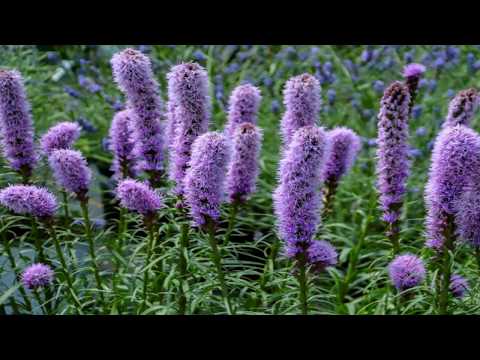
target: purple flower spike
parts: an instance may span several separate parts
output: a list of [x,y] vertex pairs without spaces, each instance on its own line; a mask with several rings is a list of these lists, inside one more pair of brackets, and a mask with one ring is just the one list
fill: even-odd
[[71,192],[76,194],[81,201],[87,194],[92,175],[86,160],[79,151],[65,149],[53,151],[49,158],[49,164],[53,172],[56,182],[62,187]]
[[159,86],[152,71],[150,59],[145,55],[139,51],[128,48],[116,54],[112,57],[111,62],[114,78],[120,88],[126,96],[128,101],[128,107],[132,109],[133,127],[135,131],[135,138],[136,142],[135,151],[138,157],[141,161],[140,168],[150,173],[156,180],[163,169],[163,133],[161,124],[162,108]]
[[132,110],[128,109],[116,113],[112,121],[109,133],[110,142],[109,143],[109,148],[114,156],[112,170],[114,171],[116,179],[122,179],[128,177],[135,177],[136,175],[135,166],[134,145],[132,117]]
[[30,106],[27,100],[22,77],[16,70],[0,70],[0,129],[4,155],[12,168],[27,177],[31,175],[33,169],[37,161],[34,146],[34,132],[32,119],[30,111]]
[[468,243],[477,248],[480,248],[480,193],[478,183],[466,187],[466,188],[457,204],[455,216],[456,232],[460,239]]
[[295,131],[304,126],[316,125],[318,121],[321,102],[320,94],[321,90],[320,84],[316,78],[308,73],[291,78],[287,82],[284,89],[284,104],[286,109],[281,122],[281,131],[284,145],[289,145]]
[[69,149],[80,136],[81,128],[77,123],[69,122],[62,122],[54,126],[49,129],[46,134],[44,134],[40,140],[40,144],[43,151],[46,155],[50,155],[54,150],[63,149]]
[[411,63],[404,68],[403,75],[404,76],[406,85],[410,94],[409,107],[409,114],[411,113],[414,104],[420,79],[426,70],[426,68],[423,64]]
[[200,136],[195,141],[192,148],[192,155],[189,168],[185,177],[185,198],[195,225],[200,226],[206,225],[208,220],[217,221],[220,215],[220,206],[224,189],[225,177],[229,160],[230,151],[226,137],[220,133],[214,132],[210,132]]
[[404,69],[403,70],[403,75],[406,79],[414,77],[420,78],[425,72],[426,71],[426,67],[422,64],[416,63],[412,63],[407,65],[406,65]]
[[41,219],[48,219],[53,217],[57,209],[57,202],[55,196],[46,189],[31,185],[10,185],[0,191],[0,204],[17,214],[29,214]]
[[328,183],[338,183],[342,176],[346,174],[353,164],[357,155],[361,148],[361,141],[358,135],[350,129],[344,127],[340,127],[332,130],[327,133],[330,144],[331,151],[330,152],[323,171],[322,179]]
[[377,175],[378,187],[380,195],[380,205],[383,212],[383,218],[387,223],[392,224],[396,223],[400,217],[403,198],[406,191],[406,183],[409,173],[410,164],[408,158],[408,109],[410,98],[409,92],[405,85],[399,82],[395,82],[387,88],[381,101],[381,108],[378,117],[378,136],[377,140],[378,144],[377,155]]
[[471,121],[472,120],[479,105],[480,97],[476,89],[471,88],[471,89],[462,90],[450,101],[447,118],[446,119],[442,126],[445,127],[458,125],[462,125],[469,126]]
[[21,276],[21,280],[25,288],[32,290],[50,285],[53,281],[54,277],[54,273],[52,269],[48,266],[40,263],[35,264],[31,265],[25,269]]
[[[480,137],[476,132],[462,125],[444,128],[439,134],[434,145],[429,176],[425,191],[425,198],[427,210],[426,224],[427,236],[427,246],[441,251],[444,242],[445,233],[452,224],[457,211],[458,203],[469,186],[479,179],[478,175],[480,167]],[[472,226],[471,210],[472,202],[469,202],[459,214],[460,218],[460,228],[461,235],[475,242],[469,235],[476,225]],[[475,204],[476,199],[473,197],[469,199]]]
[[409,289],[418,285],[424,280],[426,272],[423,262],[419,257],[411,254],[404,254],[396,257],[389,265],[389,275],[391,281],[398,291],[401,291]]
[[168,83],[169,102],[171,102],[170,111],[173,111],[174,117],[169,120],[171,129],[169,131],[175,135],[170,153],[170,179],[176,182],[175,193],[182,197],[184,190],[184,179],[188,166],[192,152],[192,145],[197,138],[208,130],[208,126],[210,115],[210,98],[208,94],[208,76],[205,70],[198,63],[185,63],[173,67],[167,75]]
[[451,292],[454,297],[460,299],[464,297],[465,293],[469,291],[469,285],[467,279],[457,274],[453,274],[451,277],[450,287],[449,288]]
[[251,194],[255,192],[256,186],[256,182],[259,170],[258,158],[259,156],[262,138],[262,132],[254,125],[247,122],[237,126],[232,139],[233,146],[232,151],[233,152],[227,175],[227,190],[229,198],[231,202],[238,201],[242,202],[246,201]]
[[161,207],[162,203],[161,199],[157,192],[148,185],[138,181],[130,179],[127,179],[120,182],[117,187],[116,192],[117,197],[120,201],[121,206],[128,209],[139,213],[145,216],[149,216],[152,215]]
[[175,95],[169,93],[169,99],[167,103],[167,110],[165,115],[166,119],[166,128],[165,132],[168,144],[169,151],[173,150],[171,150],[175,142],[177,122],[175,115],[176,108],[177,106],[175,102]]
[[279,172],[279,184],[273,195],[274,205],[280,238],[286,243],[286,256],[295,257],[301,253],[305,253],[312,244],[313,237],[321,220],[320,215],[321,203],[319,193],[319,187],[321,183],[321,171],[328,156],[328,141],[326,132],[321,128],[314,126],[307,126],[298,129],[294,136],[280,163]]
[[312,265],[312,270],[319,272],[323,270],[328,267],[335,266],[337,263],[338,254],[334,247],[328,242],[323,240],[318,241],[314,239],[311,244],[307,251],[307,255],[308,263]]
[[249,84],[239,86],[234,89],[229,100],[228,122],[225,128],[227,136],[232,137],[237,126],[245,122],[257,125],[257,115],[261,99],[260,89]]

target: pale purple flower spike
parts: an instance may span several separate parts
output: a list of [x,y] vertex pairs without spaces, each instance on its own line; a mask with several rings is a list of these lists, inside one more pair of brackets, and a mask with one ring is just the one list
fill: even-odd
[[249,123],[256,125],[257,123],[258,111],[261,100],[260,90],[256,87],[250,84],[245,84],[239,86],[234,89],[229,100],[228,119],[225,129],[227,136],[232,137],[237,126],[243,123]]
[[81,128],[77,123],[69,122],[62,122],[52,127],[41,137],[40,142],[41,147],[43,151],[47,156],[51,154],[54,150],[63,149],[67,149],[71,148],[74,143],[80,136]]
[[41,219],[48,219],[54,216],[58,206],[55,196],[50,192],[47,189],[32,185],[10,185],[0,191],[0,204],[17,214],[26,214],[34,216]]

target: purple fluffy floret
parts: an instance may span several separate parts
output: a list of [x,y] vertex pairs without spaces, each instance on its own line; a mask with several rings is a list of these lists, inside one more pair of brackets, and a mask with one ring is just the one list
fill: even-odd
[[471,121],[473,118],[478,107],[480,101],[480,97],[476,89],[471,88],[471,89],[462,90],[450,101],[447,118],[446,119],[442,126],[446,127],[458,125],[462,125],[469,126]]
[[159,172],[163,170],[163,131],[161,122],[162,112],[162,101],[160,95],[159,86],[153,74],[150,59],[145,55],[139,51],[128,48],[114,55],[111,60],[114,79],[127,98],[129,107],[132,109],[133,127],[135,131],[135,152],[137,156],[141,161],[140,165],[141,169],[150,172]]
[[273,196],[275,213],[280,237],[285,243],[289,256],[294,256],[308,249],[321,221],[320,217],[321,203],[319,193],[319,189],[321,182],[321,171],[328,153],[328,144],[327,135],[324,129],[314,126],[307,126],[301,128],[295,133],[291,143],[280,162],[279,173],[279,184],[275,191]]
[[157,192],[145,183],[131,179],[127,179],[121,181],[118,185],[116,191],[116,195],[120,202],[121,206],[128,209],[139,213],[146,216],[154,214],[162,205],[162,201]]
[[480,193],[479,184],[478,183],[467,186],[456,205],[455,221],[457,234],[462,241],[466,242],[477,248],[480,248]]
[[309,247],[307,251],[307,263],[311,265],[314,271],[322,271],[328,267],[335,266],[337,263],[338,254],[336,250],[333,245],[326,241],[322,240],[315,240],[311,242]]
[[261,94],[258,88],[250,84],[246,84],[238,86],[234,89],[229,100],[228,119],[225,129],[227,136],[232,137],[237,126],[243,123],[250,123],[256,125],[257,121],[258,111],[261,99]]
[[390,223],[394,223],[399,219],[401,212],[401,207],[406,189],[406,183],[409,173],[410,166],[408,156],[408,112],[410,97],[409,92],[406,86],[399,82],[394,82],[386,89],[381,102],[381,108],[378,117],[377,179],[378,188],[380,195],[380,206],[383,212],[383,220]]
[[343,127],[337,127],[327,133],[330,144],[330,152],[323,171],[322,179],[326,182],[338,183],[342,176],[346,174],[352,166],[358,153],[361,148],[361,141],[358,135],[350,129]]
[[49,164],[53,172],[53,174],[58,185],[71,192],[76,194],[80,198],[87,194],[92,175],[91,171],[88,166],[87,161],[79,151],[67,149],[62,149],[53,151],[49,158]]
[[54,271],[47,265],[41,263],[37,263],[29,266],[24,270],[21,276],[21,280],[24,286],[28,289],[32,290],[50,285],[54,279]]
[[46,155],[50,155],[54,150],[63,149],[67,149],[71,148],[74,143],[80,136],[81,128],[77,123],[69,122],[62,122],[52,127],[41,137],[40,142],[41,147],[43,151]]
[[173,67],[167,75],[168,83],[168,89],[171,117],[169,121],[170,131],[174,136],[170,151],[170,167],[169,174],[171,180],[176,181],[175,193],[180,196],[184,193],[184,180],[190,159],[192,155],[192,146],[197,137],[205,133],[208,129],[211,108],[210,99],[208,92],[208,76],[203,67],[196,63],[184,63]]
[[[427,210],[426,224],[427,236],[427,246],[439,250],[443,247],[445,233],[456,215],[459,201],[469,186],[479,179],[478,175],[480,167],[480,137],[475,131],[462,125],[444,128],[439,134],[434,145],[428,180],[425,190],[425,198]],[[468,211],[469,206],[461,213],[466,224],[470,221],[471,215]]]
[[22,78],[19,72],[15,70],[8,70],[0,69],[0,128],[4,155],[13,169],[26,175],[30,176],[38,158],[35,152],[34,145],[34,131],[31,113]]
[[460,299],[464,297],[465,293],[469,291],[469,285],[467,279],[457,274],[453,274],[450,280],[450,284],[449,288],[451,292],[454,297]]
[[227,192],[231,202],[236,201],[245,202],[251,194],[255,192],[256,186],[256,182],[259,171],[259,166],[258,162],[262,138],[262,134],[259,128],[249,122],[238,125],[233,135],[232,144],[232,156],[227,175]]
[[426,67],[422,64],[416,63],[412,63],[407,65],[406,65],[403,70],[403,76],[406,78],[414,77],[418,77],[422,76],[425,72],[426,71]]
[[32,185],[10,185],[0,191],[0,204],[1,204],[17,214],[28,214],[43,219],[47,219],[53,217],[57,209],[57,202],[55,196],[46,189]]
[[292,78],[287,81],[284,90],[284,104],[286,109],[281,122],[281,130],[283,141],[285,145],[289,144],[296,130],[304,126],[316,125],[318,121],[321,104],[321,89],[319,81],[313,76],[307,73]]
[[426,272],[423,261],[418,257],[412,254],[404,254],[398,256],[390,263],[388,268],[391,281],[397,290],[401,291],[409,289],[418,285],[424,280]]
[[202,226],[206,225],[207,221],[217,221],[220,215],[220,206],[224,192],[225,182],[225,178],[230,155],[230,148],[227,138],[222,134],[215,132],[209,132],[198,137],[193,144],[191,161],[185,177],[185,199],[191,215],[196,226]]
[[110,137],[109,148],[114,157],[112,169],[114,172],[116,180],[128,177],[134,177],[136,174],[135,168],[134,143],[132,117],[132,109],[128,109],[116,113],[112,121],[109,132],[109,139]]

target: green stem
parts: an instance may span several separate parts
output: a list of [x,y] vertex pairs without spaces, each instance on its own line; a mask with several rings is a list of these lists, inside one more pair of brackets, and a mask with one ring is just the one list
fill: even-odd
[[184,288],[187,282],[186,276],[187,274],[187,259],[185,254],[188,250],[188,246],[189,242],[188,235],[189,225],[186,221],[181,224],[181,233],[179,245],[179,261],[180,283],[178,301],[178,308],[179,314],[184,315],[186,312],[186,308],[187,300]]
[[37,254],[36,255],[36,261],[41,263],[50,265],[50,263],[47,259],[44,253],[43,246],[38,236],[38,229],[36,220],[33,216],[31,219],[31,235],[33,239],[35,246]]
[[333,206],[334,200],[335,195],[338,184],[336,181],[330,180],[325,183],[324,188],[324,201],[323,199],[324,205],[322,215],[323,222],[324,220],[332,214],[333,210]]
[[307,275],[307,271],[306,254],[303,253],[299,255],[298,263],[298,269],[297,278],[299,285],[299,297],[302,315],[308,315],[308,296]]
[[447,224],[446,228],[444,232],[444,242],[442,252],[442,267],[441,265],[442,276],[440,280],[441,284],[439,298],[439,307],[438,311],[440,315],[448,314],[449,292],[451,273],[451,265],[450,252],[453,251],[454,235],[455,230],[454,227],[454,221],[452,216],[447,216]]
[[232,205],[231,204],[230,214],[228,222],[228,227],[226,233],[225,232],[224,246],[228,245],[230,240],[231,234],[233,230],[235,223],[236,216],[238,212],[240,206],[240,202],[238,201],[234,201]]
[[71,298],[76,306],[76,310],[81,313],[82,304],[80,302],[75,292],[72,279],[62,250],[53,224],[49,224],[50,237],[52,237],[57,255],[60,261],[63,275],[64,275],[67,282],[68,292]]
[[234,314],[230,301],[223,271],[222,266],[221,258],[217,243],[215,236],[215,223],[209,218],[208,225],[208,237],[212,252],[212,257],[217,271],[217,275],[219,280],[220,285],[223,299],[226,307],[227,312],[229,315]]
[[44,315],[48,315],[48,311],[47,311],[43,302],[37,290],[35,288],[33,291],[32,289],[35,298],[39,305]]
[[[10,265],[16,276],[17,279],[19,274],[18,271],[17,265],[15,259],[15,258],[11,250],[9,242],[5,239],[3,233],[2,234],[2,238],[4,245],[4,249],[6,253],[10,263]],[[23,286],[20,286],[19,289],[21,295],[24,300],[26,308],[31,314],[32,310],[32,306],[27,294]],[[12,295],[12,306],[16,312],[17,314],[18,312],[18,308],[16,303]]]
[[148,289],[149,275],[149,271],[148,267],[150,263],[152,255],[153,245],[154,247],[155,237],[154,228],[153,224],[150,224],[146,227],[148,227],[148,235],[147,251],[145,268],[144,272],[143,287],[143,297],[142,312],[145,308],[148,300]]
[[87,240],[88,240],[90,257],[91,259],[93,271],[99,293],[100,299],[102,303],[104,302],[102,281],[100,275],[96,261],[95,247],[94,242],[89,215],[88,206],[88,199],[81,199],[80,204],[85,224],[85,228]]
[[68,224],[70,217],[69,207],[68,200],[68,195],[66,191],[64,190],[62,190],[63,204],[62,204],[64,212],[65,220],[65,225],[69,225]]

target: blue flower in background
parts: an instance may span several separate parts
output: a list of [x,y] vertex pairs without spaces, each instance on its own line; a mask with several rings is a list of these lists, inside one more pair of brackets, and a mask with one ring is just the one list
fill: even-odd
[[406,52],[404,54],[404,62],[407,64],[414,62],[414,58],[413,51],[414,50]]
[[81,117],[77,119],[76,120],[76,121],[81,127],[85,132],[90,133],[94,133],[98,131],[98,130],[88,119]]
[[139,51],[143,53],[148,54],[152,51],[151,45],[139,45],[138,48]]
[[263,85],[267,87],[271,87],[273,84],[273,80],[270,76],[266,75],[264,75],[262,79],[262,81]]
[[280,104],[278,100],[275,99],[271,101],[271,111],[274,113],[278,113],[280,110]]
[[64,86],[64,91],[70,96],[75,98],[79,98],[80,97],[80,93],[76,90],[69,86]]
[[327,90],[327,97],[329,105],[331,106],[335,103],[336,97],[336,90],[331,88]]
[[415,158],[421,157],[423,153],[422,152],[420,149],[414,148],[410,148],[408,153],[410,157]]
[[60,60],[60,56],[57,52],[53,51],[49,51],[48,53],[47,51],[47,59],[50,63],[54,63],[54,64],[58,63],[61,59]]
[[427,131],[425,127],[420,127],[415,131],[416,135],[422,137],[426,135],[427,133]]
[[428,91],[431,93],[435,92],[435,91],[437,87],[437,81],[435,79],[431,79],[428,84]]
[[307,51],[303,51],[298,54],[298,56],[299,60],[303,62],[307,60],[309,57],[309,53]]
[[372,109],[364,109],[362,112],[362,116],[367,119],[369,119],[373,117],[374,117],[375,113],[376,112]]
[[433,64],[433,67],[438,70],[442,69],[445,65],[445,61],[442,57],[438,57],[440,58],[437,58]]
[[448,89],[447,92],[447,97],[451,98],[455,95],[455,91],[452,89]]
[[240,65],[237,63],[236,62],[229,64],[225,69],[225,73],[227,74],[231,74],[236,72],[240,70]]
[[385,86],[384,82],[380,80],[375,80],[372,85],[373,88],[376,93],[381,94],[384,92]]
[[414,119],[418,119],[421,115],[423,110],[423,107],[420,105],[414,105],[412,109],[412,115]]
[[376,147],[377,145],[377,139],[373,138],[371,139],[367,139],[366,141],[368,146],[371,147]]
[[109,137],[106,137],[102,138],[102,147],[104,151],[109,152],[110,150],[109,151],[110,143],[110,139]]
[[205,54],[200,50],[195,50],[197,51],[194,51],[192,55],[193,55],[194,59],[199,62],[203,62],[207,60],[207,58]]

